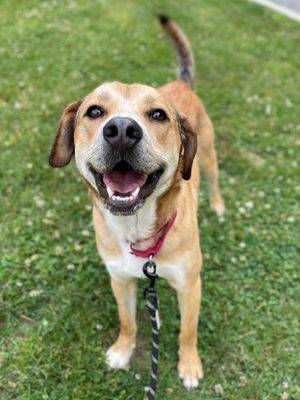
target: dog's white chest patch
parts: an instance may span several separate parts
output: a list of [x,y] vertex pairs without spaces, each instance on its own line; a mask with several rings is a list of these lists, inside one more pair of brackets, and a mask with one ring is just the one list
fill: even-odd
[[[131,254],[127,243],[127,247],[122,248],[122,256],[113,260],[107,260],[106,266],[111,276],[117,279],[126,280],[133,278],[145,278],[143,271],[143,266],[147,260],[145,259],[139,258]],[[157,262],[157,274],[161,277],[167,279],[170,284],[178,290],[185,285],[186,277],[186,265],[182,262],[179,261],[175,263],[169,262]]]
[[[139,258],[132,254],[130,250],[130,243],[133,243],[141,238],[147,238],[153,231],[156,221],[156,207],[154,202],[149,201],[142,209],[138,211],[136,215],[124,217],[125,216],[115,216],[105,209],[104,216],[109,228],[118,242],[121,249],[121,256],[113,259],[104,259],[105,263],[110,275],[117,279],[127,280],[133,278],[145,278],[143,271],[143,266],[147,259]],[[157,271],[158,275],[166,279],[175,287],[179,287],[184,284],[186,272],[186,264],[179,259],[176,263],[171,262],[157,263]]]
[[143,264],[147,261],[145,260],[136,258],[136,257],[130,254],[129,249],[128,243],[127,245],[127,249],[123,252],[122,256],[116,259],[108,261],[106,266],[111,276],[118,279],[126,280],[132,278],[144,278],[143,269]]

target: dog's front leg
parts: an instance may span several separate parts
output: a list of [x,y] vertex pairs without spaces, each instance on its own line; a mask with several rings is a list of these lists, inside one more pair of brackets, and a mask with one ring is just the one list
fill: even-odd
[[179,375],[182,380],[184,385],[187,389],[191,389],[197,387],[200,379],[203,377],[203,373],[201,361],[197,349],[197,332],[201,292],[201,280],[199,274],[195,281],[185,286],[183,290],[177,292],[181,317],[181,326],[179,340],[179,362],[178,367]]
[[120,330],[119,335],[115,343],[111,346],[107,352],[107,363],[111,368],[118,369],[125,369],[128,367],[131,356],[135,347],[136,339],[136,279],[122,281],[111,278],[111,286],[117,302],[120,324]]

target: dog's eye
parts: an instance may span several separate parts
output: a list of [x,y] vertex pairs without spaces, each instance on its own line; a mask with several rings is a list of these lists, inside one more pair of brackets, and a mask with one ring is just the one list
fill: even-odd
[[94,119],[97,118],[101,117],[104,113],[104,110],[100,107],[96,105],[94,105],[89,107],[86,113],[87,116]]
[[150,120],[160,121],[164,121],[168,120],[167,114],[166,114],[164,110],[160,109],[154,109],[149,112],[149,116]]

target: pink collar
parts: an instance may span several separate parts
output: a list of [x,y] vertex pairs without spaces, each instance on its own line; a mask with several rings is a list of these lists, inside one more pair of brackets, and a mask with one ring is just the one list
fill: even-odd
[[137,257],[144,258],[149,258],[152,254],[152,256],[156,256],[164,243],[167,234],[172,227],[175,221],[177,215],[177,211],[175,211],[167,222],[161,229],[160,231],[161,233],[155,245],[145,250],[141,250],[137,249],[131,243],[130,247],[132,254],[133,254]]

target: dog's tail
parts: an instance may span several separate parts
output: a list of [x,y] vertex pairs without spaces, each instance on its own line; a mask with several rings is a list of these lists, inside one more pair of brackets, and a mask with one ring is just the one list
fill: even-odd
[[185,34],[179,26],[166,15],[158,15],[161,24],[168,35],[171,39],[178,53],[179,57],[179,74],[178,78],[182,80],[192,86],[194,78],[195,63],[194,58],[193,52],[189,41]]

